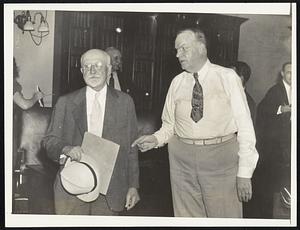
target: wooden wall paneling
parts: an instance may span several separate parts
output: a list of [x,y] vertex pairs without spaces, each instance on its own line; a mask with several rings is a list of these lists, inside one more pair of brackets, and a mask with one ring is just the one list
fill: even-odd
[[96,39],[95,46],[95,48],[98,48],[104,50],[108,47],[112,46],[118,48],[123,54],[124,35],[122,34],[124,34],[123,30],[119,34],[116,30],[118,27],[122,29],[124,29],[124,20],[121,16],[117,14],[107,13],[97,12],[96,14],[95,12],[94,29],[94,39]]
[[134,66],[133,57],[133,49],[134,49],[133,45],[134,33],[134,29],[132,26],[132,21],[135,20],[131,17],[127,16],[128,17],[122,16],[119,20],[120,27],[122,30],[122,39],[120,43],[121,43],[122,51],[121,49],[122,55],[122,77],[125,78],[126,82],[133,82],[133,64]]
[[71,12],[71,18],[72,24],[70,30],[69,37],[70,41],[69,48],[69,77],[68,79],[69,91],[73,91],[82,87],[85,85],[80,68],[81,67],[80,60],[81,55],[91,47],[90,30],[91,32],[91,17],[89,12]]
[[209,56],[212,62],[225,66],[232,62],[236,61],[238,56],[239,33],[241,24],[248,19],[229,16],[223,15],[218,15],[212,14],[214,15],[209,15],[209,20],[212,26],[210,29],[210,37],[209,37],[211,45],[210,46],[210,54]]
[[156,95],[155,106],[161,110],[163,106],[168,89],[171,81],[176,75],[182,71],[180,66],[176,57],[175,45],[175,39],[177,31],[182,27],[181,16],[176,14],[165,14],[163,15],[159,15],[158,18],[157,42],[158,44],[159,50],[157,50],[158,54],[156,55],[158,59],[156,68],[159,68],[159,72],[157,75],[158,79],[156,79],[156,83],[159,87],[159,91]]
[[[187,14],[165,13],[154,14],[150,13],[126,13],[98,12],[63,12],[56,15],[56,29],[58,32],[55,37],[55,71],[59,77],[54,76],[54,92],[57,96],[74,90],[84,85],[80,68],[80,55],[89,48],[96,48],[105,49],[109,46],[115,46],[122,52],[123,60],[122,77],[135,85],[135,89],[138,93],[133,95],[137,109],[148,111],[154,108],[162,108],[169,85],[173,78],[182,71],[180,66],[176,57],[176,51],[174,47],[175,37],[178,30],[187,27],[192,27],[197,26],[203,29],[206,34],[210,44],[208,51],[208,55],[211,61],[218,64],[224,65],[237,59],[239,36],[239,29],[240,25],[245,19],[223,15],[209,14]],[[120,27],[122,31],[120,34],[115,31],[116,27]],[[60,63],[58,61],[61,54]]]
[[155,69],[155,58],[156,52],[157,26],[157,15],[151,15],[150,18],[150,29],[151,39],[147,40],[149,41],[149,51],[148,49],[151,59],[150,80],[150,90],[149,95],[146,95],[148,99],[149,98],[150,101],[148,106],[148,110],[152,110],[153,106],[154,90],[154,83],[155,75],[154,77]]
[[137,88],[140,93],[135,99],[137,110],[149,111],[152,107],[153,91],[154,72],[156,40],[156,36],[157,24],[155,15],[139,15],[136,21],[136,30],[134,38],[133,63],[133,81]]

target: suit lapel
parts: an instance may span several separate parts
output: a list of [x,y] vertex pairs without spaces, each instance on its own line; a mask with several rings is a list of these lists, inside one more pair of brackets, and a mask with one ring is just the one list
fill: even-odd
[[282,102],[287,105],[289,104],[287,94],[283,81],[281,80],[279,83],[280,88],[280,92],[281,96],[280,99],[281,97],[283,101]]
[[123,80],[120,72],[119,71],[115,72],[117,73],[118,80],[121,88],[122,90],[126,90],[124,88]]
[[[103,135],[102,133],[103,138],[106,138],[111,139],[115,135],[115,131],[110,127],[115,127],[117,122],[117,116],[116,109],[115,109],[118,105],[118,96],[114,90],[109,87],[107,87],[107,95],[106,100],[105,111],[103,127]],[[74,118],[82,136],[83,137],[85,132],[88,130],[87,126],[87,122],[86,99],[86,87],[81,90],[78,93],[74,98],[73,101],[74,105],[73,114]]]
[[114,132],[112,128],[116,126],[117,119],[117,115],[116,111],[118,110],[114,109],[118,106],[118,96],[114,90],[109,87],[107,87],[107,93],[106,100],[105,111],[103,127],[103,132],[102,134],[103,138],[107,138],[110,139],[114,134]]
[[73,101],[74,105],[73,114],[74,118],[82,136],[82,138],[84,134],[87,129],[87,121],[86,102],[86,87],[84,87],[84,88],[80,90],[76,96],[75,96]]

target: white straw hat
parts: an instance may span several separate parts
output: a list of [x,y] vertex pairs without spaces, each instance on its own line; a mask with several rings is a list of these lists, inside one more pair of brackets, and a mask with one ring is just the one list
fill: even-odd
[[80,161],[71,161],[70,157],[67,160],[64,167],[60,173],[62,187],[70,194],[75,195],[81,200],[86,202],[90,202],[96,200],[99,195],[100,191],[99,180],[99,172],[97,164],[95,160],[90,156],[83,154],[82,153]]

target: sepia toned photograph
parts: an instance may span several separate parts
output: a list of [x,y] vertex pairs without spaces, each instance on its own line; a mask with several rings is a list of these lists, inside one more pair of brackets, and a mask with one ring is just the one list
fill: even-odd
[[4,4],[5,134],[5,216],[7,227],[106,226],[296,226],[297,207],[296,152],[296,3],[227,3],[211,4],[207,3],[87,4],[8,4]]

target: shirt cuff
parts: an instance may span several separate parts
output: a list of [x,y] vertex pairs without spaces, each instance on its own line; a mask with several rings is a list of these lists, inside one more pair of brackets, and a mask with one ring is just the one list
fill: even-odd
[[238,169],[237,177],[246,178],[252,178],[252,175],[254,171],[254,169],[249,167],[242,166],[241,165]]
[[281,110],[281,104],[278,108],[277,112],[277,116],[278,115],[282,113]]
[[151,134],[157,139],[158,143],[156,147],[156,148],[164,146],[165,144],[162,140],[161,142],[162,139],[159,134],[159,132],[155,132],[154,134]]

